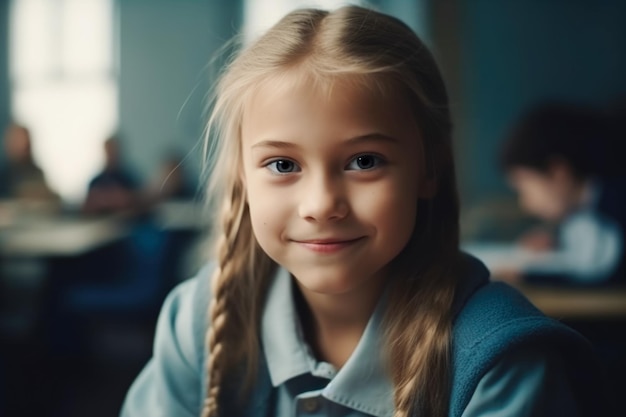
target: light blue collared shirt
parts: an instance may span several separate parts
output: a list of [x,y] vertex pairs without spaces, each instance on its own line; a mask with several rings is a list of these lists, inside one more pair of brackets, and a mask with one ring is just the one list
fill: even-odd
[[[293,294],[293,279],[285,269],[279,269],[270,287],[261,324],[261,338],[271,381],[276,391],[276,416],[313,417],[362,417],[366,416],[391,417],[394,411],[393,396],[394,391],[385,370],[381,346],[381,322],[384,312],[384,299],[378,304],[354,352],[344,366],[338,371],[329,363],[316,360],[303,336]],[[545,353],[532,351],[514,351],[502,358],[481,380],[464,412],[462,417],[519,417],[565,415],[573,417],[578,415],[568,384],[561,372],[559,359]]]

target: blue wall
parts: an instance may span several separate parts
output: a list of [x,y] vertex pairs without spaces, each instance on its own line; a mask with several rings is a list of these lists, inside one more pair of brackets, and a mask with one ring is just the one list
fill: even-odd
[[[233,35],[241,22],[242,13],[239,1],[218,2],[206,0],[118,0],[120,24],[120,76],[119,80],[120,132],[129,160],[139,175],[145,179],[154,173],[165,153],[170,149],[191,150],[201,139],[206,118],[205,107],[205,98],[210,85],[209,62],[218,49]],[[195,171],[200,165],[200,150],[196,150],[185,164]]]
[[[220,47],[236,33],[242,22],[242,1],[218,2],[207,0],[118,0],[120,48],[119,88],[120,118],[120,134],[129,160],[138,174],[145,180],[154,174],[165,152],[171,149],[191,150],[201,140],[206,119],[205,98],[211,82],[209,62]],[[427,1],[380,0],[374,2],[381,10],[401,18],[427,40],[429,36],[428,28]],[[200,166],[200,150],[195,150],[185,164],[197,174]]]
[[[456,141],[460,181],[464,202],[471,203],[486,196],[505,193],[507,188],[496,166],[496,149],[507,129],[523,108],[544,97],[557,97],[602,104],[621,93],[626,93],[626,0],[501,0],[453,0],[458,6],[458,22],[430,21],[432,0],[374,0],[372,4],[402,19],[415,29],[430,45],[432,37],[443,29],[458,37],[458,64],[443,71],[456,74],[451,93],[458,100],[453,103],[458,125]],[[242,1],[180,0],[118,0],[119,24],[119,75],[120,130],[130,161],[144,180],[154,174],[164,154],[171,149],[189,150],[201,140],[205,119],[205,96],[211,84],[208,63],[217,50],[235,33],[242,20]],[[8,1],[0,1],[0,127],[5,127],[10,115],[7,53]],[[199,152],[194,152],[187,164],[197,172],[200,160]]]
[[434,0],[414,0],[410,1],[402,0],[379,0],[371,2],[381,11],[394,16],[400,19],[414,30],[418,35],[427,45],[432,46],[431,40],[430,13],[429,1]]
[[508,128],[522,109],[543,98],[556,98],[602,105],[626,91],[626,2],[614,0],[570,0],[495,1],[489,0],[460,1],[461,7],[460,49],[462,54],[461,82],[463,102],[462,126],[465,130],[458,132],[459,153],[464,160],[461,165],[465,171],[460,174],[463,194],[468,202],[489,195],[501,193],[506,189],[501,175],[496,168],[496,150]]

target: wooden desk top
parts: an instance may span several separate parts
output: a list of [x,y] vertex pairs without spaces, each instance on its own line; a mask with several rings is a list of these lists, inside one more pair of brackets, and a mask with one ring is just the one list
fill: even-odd
[[122,223],[114,219],[74,219],[70,220],[61,220],[38,223],[31,225],[22,225],[5,229],[0,234],[0,252],[3,256],[12,257],[51,257],[78,256],[126,236],[128,232]]
[[587,319],[591,320],[610,319],[626,319],[626,288],[579,288],[545,287],[533,286],[526,284],[516,286],[531,302],[547,315],[557,319]]
[[[547,315],[559,319],[587,319],[591,320],[622,319],[626,320],[626,288],[576,288],[564,286],[554,287],[525,284],[514,285],[534,304]],[[519,269],[532,262],[542,255],[521,248],[514,244],[482,242],[466,242],[462,247],[466,251],[482,260],[493,274],[500,268],[508,268]]]
[[169,201],[158,204],[155,208],[155,217],[156,223],[166,230],[190,230],[207,231],[210,225],[210,219],[205,207],[202,203],[190,200],[183,200],[179,201]]

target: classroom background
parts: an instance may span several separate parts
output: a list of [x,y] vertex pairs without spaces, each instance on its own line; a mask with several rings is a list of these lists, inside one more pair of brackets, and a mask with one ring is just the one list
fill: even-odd
[[[371,0],[367,2],[279,0],[0,0],[0,131],[3,135],[0,151],[0,416],[116,416],[127,388],[150,355],[154,324],[162,301],[173,285],[190,276],[207,258],[206,237],[210,229],[201,192],[207,175],[203,168],[203,141],[209,90],[230,51],[227,42],[239,33],[247,43],[291,9],[307,6],[336,7],[349,3],[366,4],[400,18],[415,30],[435,54],[447,82],[455,128],[454,142],[462,208],[461,226],[463,242],[468,246],[511,242],[535,221],[520,210],[516,199],[498,165],[498,149],[514,121],[527,108],[548,99],[624,113],[626,89],[626,2],[618,0]],[[612,384],[623,392],[626,350],[620,339],[626,323],[626,293],[623,288],[576,289],[523,287],[524,292],[547,314],[569,323],[589,337],[611,371]],[[15,156],[27,162],[28,181],[13,185]]]

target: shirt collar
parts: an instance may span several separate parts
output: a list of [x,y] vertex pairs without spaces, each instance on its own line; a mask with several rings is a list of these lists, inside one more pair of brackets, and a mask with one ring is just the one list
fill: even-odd
[[[384,293],[376,307],[355,350],[346,363],[322,392],[325,397],[334,402],[359,411],[379,417],[392,417],[394,410],[394,390],[382,356],[383,351],[381,344],[383,340],[381,324],[386,306],[387,298]],[[283,268],[279,267],[270,286],[261,323],[261,336],[266,360],[272,384],[276,387],[297,376],[312,372],[315,362],[302,336],[299,318],[294,302],[292,286],[293,282],[290,273]],[[458,286],[452,308],[455,316],[459,313],[467,300],[476,290],[487,283],[489,274],[483,263],[471,256],[464,254],[463,259],[466,267]]]
[[[322,392],[325,397],[332,401],[353,409],[380,417],[392,416],[394,409],[394,390],[383,363],[381,343],[382,337],[380,326],[384,311],[385,297],[382,297],[367,325],[361,339],[350,358]],[[266,360],[272,384],[276,387],[297,376],[312,372],[312,366],[315,362],[301,334],[299,318],[294,303],[292,288],[293,283],[289,272],[279,267],[269,288],[261,323],[261,336]]]
[[298,313],[295,307],[293,298],[291,277],[289,272],[283,268],[279,267],[269,287],[266,301],[261,321],[261,336],[263,349],[271,380],[274,386],[278,386],[290,379],[309,371],[308,352],[305,344],[300,336],[300,329]]

